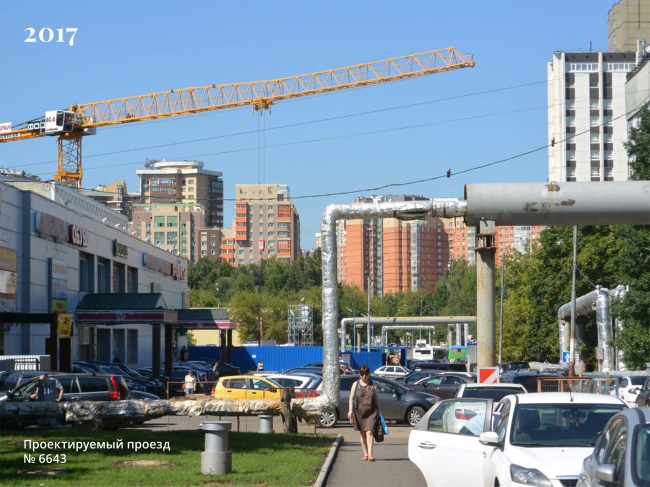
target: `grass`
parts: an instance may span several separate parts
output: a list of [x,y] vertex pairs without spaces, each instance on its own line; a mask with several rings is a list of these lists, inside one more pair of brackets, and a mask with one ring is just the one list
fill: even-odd
[[[87,432],[75,430],[26,430],[19,433],[0,430],[0,485],[7,486],[117,486],[227,486],[313,486],[334,438],[327,436],[243,433],[229,432],[229,448],[232,452],[232,473],[224,476],[205,476],[200,473],[201,453],[204,449],[205,433],[198,431],[158,431],[132,430]],[[37,450],[33,452],[24,448],[23,442],[26,438],[35,441],[108,441],[123,440],[123,449],[77,451],[73,450]],[[127,447],[128,441],[151,442],[169,442],[172,451],[148,450],[135,452]],[[65,464],[38,464],[39,454],[63,454],[67,456]],[[120,461],[154,460],[170,462],[169,465],[148,467],[119,465]],[[54,475],[17,473],[21,471],[36,471],[47,468],[65,470],[64,474]],[[24,455],[32,453],[38,463],[30,464],[24,461]]]

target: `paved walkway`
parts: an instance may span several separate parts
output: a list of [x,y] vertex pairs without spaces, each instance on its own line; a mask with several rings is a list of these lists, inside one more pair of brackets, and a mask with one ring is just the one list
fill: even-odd
[[[375,487],[426,487],[426,483],[420,471],[408,458],[407,444],[411,427],[405,425],[389,424],[390,433],[382,444],[376,444],[374,450],[375,462],[361,461],[362,453],[359,434],[350,424],[340,423],[338,427],[330,429],[316,428],[316,434],[341,434],[344,438],[326,485],[330,487],[370,486]],[[184,417],[170,416],[147,422],[136,429],[167,430],[188,430],[199,429],[200,422],[204,420],[219,420],[219,416]],[[257,432],[259,422],[257,417],[241,417],[239,427],[240,431]],[[304,423],[298,423],[300,434],[313,434],[313,427]],[[221,420],[233,422],[232,431],[237,431],[237,419],[233,417],[222,417]],[[282,432],[281,418],[274,418],[274,428],[275,432]]]

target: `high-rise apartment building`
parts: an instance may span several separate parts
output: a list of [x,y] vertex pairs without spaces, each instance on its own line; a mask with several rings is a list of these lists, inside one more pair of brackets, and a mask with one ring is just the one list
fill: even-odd
[[608,35],[608,51],[630,51],[636,49],[637,41],[641,39],[646,40],[650,31],[650,0],[621,0],[609,10],[607,17]]
[[98,185],[96,189],[92,190],[85,190],[81,193],[95,200],[124,215],[130,219],[132,210],[131,203],[140,203],[140,194],[127,193],[127,186],[125,182],[121,181],[115,181],[108,185]]
[[[428,216],[423,220],[403,221],[393,218],[338,221],[336,231],[338,258],[338,280],[349,285],[355,285],[367,292],[369,283],[371,294],[379,296],[434,287],[454,260],[464,259],[471,265],[475,265],[476,239],[476,228],[467,226],[462,217],[446,218]],[[496,261],[499,266],[503,255],[513,251],[528,252],[544,227],[522,227],[496,227],[495,244],[497,248]],[[355,202],[364,203],[373,202],[421,200],[425,198],[414,196],[357,198]],[[457,198],[449,198],[449,202],[458,202]]]
[[610,52],[572,53],[559,51],[554,53],[552,61],[548,63],[548,99],[549,181],[561,182],[568,181],[586,182],[591,181],[628,181],[628,168],[627,153],[623,145],[627,140],[627,123],[625,115],[626,91],[625,85],[627,73],[634,69],[636,54],[632,52]]
[[301,255],[300,242],[300,220],[296,209],[290,200],[290,193],[288,185],[278,184],[237,184],[236,188],[235,219],[233,223],[234,234],[234,266],[260,262],[260,258],[274,257],[280,260],[293,261]]
[[199,161],[168,161],[164,159],[160,161],[148,161],[145,169],[137,170],[136,174],[140,177],[141,204],[186,204],[191,205],[200,204],[205,210],[205,227],[223,227],[223,173],[204,169],[204,163]]
[[[193,262],[207,255],[201,255],[201,250],[198,243],[200,238],[199,229],[205,231],[205,220],[206,216],[204,208],[199,204],[188,205],[174,204],[134,204],[133,208],[131,228],[134,236],[151,243],[175,255],[182,256]],[[212,233],[219,233],[220,229],[213,229]],[[218,256],[218,253],[211,257]]]

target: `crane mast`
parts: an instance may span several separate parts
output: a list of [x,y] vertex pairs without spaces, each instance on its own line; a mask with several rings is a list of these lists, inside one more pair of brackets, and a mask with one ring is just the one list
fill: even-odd
[[97,127],[151,120],[208,111],[250,105],[254,112],[269,109],[273,103],[282,100],[387,82],[475,66],[471,55],[462,54],[452,47],[437,50],[296,76],[262,81],[186,88],[70,106],[67,110],[47,111],[42,119],[28,123],[26,127],[0,134],[0,143],[50,136],[58,136],[58,167],[54,179],[64,184],[80,188],[82,176],[82,160],[81,141],[83,136],[95,134]]

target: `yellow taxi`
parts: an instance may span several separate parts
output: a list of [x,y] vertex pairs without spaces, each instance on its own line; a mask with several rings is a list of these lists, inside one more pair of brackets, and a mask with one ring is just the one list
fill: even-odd
[[216,386],[213,390],[212,397],[220,399],[280,399],[281,395],[281,390],[283,386],[267,378],[248,375],[241,375],[239,376],[232,376],[220,378]]

